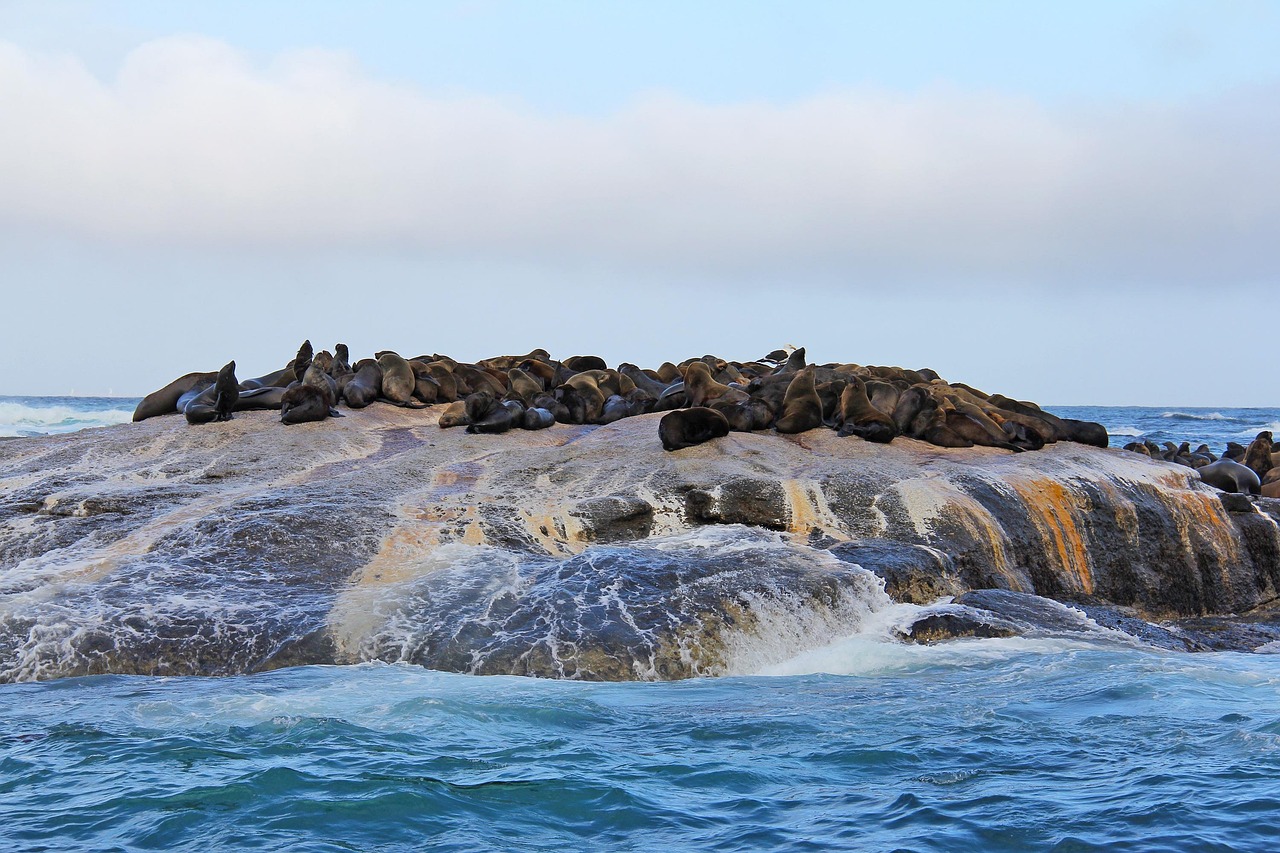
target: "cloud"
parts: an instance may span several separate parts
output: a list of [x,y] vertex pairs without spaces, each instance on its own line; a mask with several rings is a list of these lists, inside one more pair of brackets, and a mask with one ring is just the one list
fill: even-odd
[[346,55],[293,51],[261,66],[223,42],[177,36],[149,42],[129,54],[114,80],[103,82],[72,57],[41,54],[0,42],[0,225],[132,244],[242,249],[387,248],[445,257],[700,271],[727,275],[795,270],[843,281],[1191,284],[1264,281],[1280,273],[1274,238],[1280,225],[1280,88],[1263,86],[1193,103],[1042,104],[1020,97],[942,87],[911,93],[867,89],[826,93],[791,103],[700,104],[674,95],[652,94],[606,116],[547,114],[485,95],[437,94],[372,78]]

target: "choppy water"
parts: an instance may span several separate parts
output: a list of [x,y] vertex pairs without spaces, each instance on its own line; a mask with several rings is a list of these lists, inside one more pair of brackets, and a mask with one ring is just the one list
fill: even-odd
[[[733,557],[731,571],[691,569],[677,618],[699,613],[697,594],[734,595],[730,580],[747,582],[758,604],[753,633],[725,641],[724,677],[671,682],[610,684],[445,674],[410,665],[310,666],[228,678],[85,677],[0,685],[0,850],[820,850],[1268,850],[1280,839],[1280,655],[1176,654],[1142,647],[1077,617],[1070,636],[961,641],[926,648],[895,642],[892,628],[919,608],[893,604],[850,572],[835,596],[816,586],[814,596],[836,604],[818,617],[759,580],[755,556]],[[236,626],[239,574],[228,570],[196,597],[150,596],[141,615],[107,595],[46,595],[51,622],[33,623],[29,641],[38,648],[60,624],[74,633],[81,610],[120,634],[137,629],[139,617],[168,618],[165,641],[195,643],[203,656],[232,634],[205,631],[204,624]],[[573,568],[572,596],[533,595],[530,613],[494,611],[495,591],[477,587],[475,600],[443,607],[466,626],[498,624],[502,632],[618,618],[650,598],[620,595],[591,574],[610,557],[606,548],[591,559],[511,570],[512,583],[538,585]],[[1138,436],[1223,446],[1280,423],[1280,409],[1060,408],[1061,415],[1101,421],[1120,445]],[[437,580],[411,581],[394,603],[348,600],[341,624],[355,634],[354,648],[383,660],[418,660],[440,628],[414,614],[443,598]],[[127,420],[134,401],[0,400],[0,433],[55,432]],[[165,578],[155,553],[123,580]],[[245,601],[270,606],[246,566]],[[4,593],[28,598],[38,591],[25,582]],[[756,551],[778,547],[767,535]],[[468,565],[454,567],[466,587]]]
[[83,429],[129,422],[140,398],[52,397],[30,397],[0,396],[0,437],[17,437],[74,432]]
[[8,850],[595,850],[1268,850],[1280,835],[1280,657],[1255,655],[1176,655],[1048,641],[980,640],[928,648],[844,642],[807,658],[837,673],[656,683],[606,684],[442,674],[407,666],[310,667],[228,679],[101,677],[7,686],[0,690],[0,821]]

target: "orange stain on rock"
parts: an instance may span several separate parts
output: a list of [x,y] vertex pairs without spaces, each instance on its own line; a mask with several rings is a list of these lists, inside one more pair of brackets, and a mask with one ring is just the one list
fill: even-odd
[[1058,557],[1062,570],[1076,577],[1082,592],[1093,594],[1093,581],[1088,554],[1077,520],[1080,498],[1074,495],[1061,483],[1045,479],[1028,482],[1009,482],[1012,487],[1029,511],[1030,519],[1047,544],[1051,544]]

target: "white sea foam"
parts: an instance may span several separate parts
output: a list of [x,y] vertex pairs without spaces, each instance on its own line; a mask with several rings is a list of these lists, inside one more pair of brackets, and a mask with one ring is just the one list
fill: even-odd
[[1252,439],[1261,431],[1265,430],[1270,431],[1274,434],[1280,434],[1280,421],[1266,424],[1260,427],[1251,427],[1240,430],[1237,434],[1238,436]]
[[13,401],[0,401],[0,437],[10,437],[66,433],[92,427],[104,426],[130,422],[133,410],[124,408],[90,409],[67,405],[34,405]]
[[1107,430],[1110,435],[1117,436],[1128,436],[1135,437],[1145,435],[1145,432],[1133,426],[1122,426],[1118,427],[1108,427]]
[[1191,413],[1175,411],[1162,412],[1161,417],[1166,418],[1177,418],[1191,420],[1217,421],[1224,420],[1236,420],[1235,418],[1231,418],[1219,412],[1201,413]]

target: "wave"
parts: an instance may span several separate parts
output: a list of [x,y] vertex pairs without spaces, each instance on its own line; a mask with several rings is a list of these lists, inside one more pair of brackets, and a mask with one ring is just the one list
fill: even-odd
[[89,409],[62,404],[45,406],[9,401],[0,401],[0,437],[20,437],[74,432],[82,429],[130,422],[132,418],[132,409],[119,408]]
[[1109,427],[1108,430],[1109,435],[1116,436],[1126,436],[1135,437],[1145,435],[1145,431],[1132,426],[1123,426],[1119,427]]
[[1191,413],[1175,411],[1167,411],[1160,414],[1161,418],[1179,419],[1199,421],[1239,421],[1242,419],[1227,416],[1219,412],[1201,413]]
[[1252,427],[1241,430],[1236,434],[1242,437],[1252,439],[1261,431],[1270,431],[1274,434],[1280,434],[1280,421],[1264,424],[1263,426],[1254,428]]

